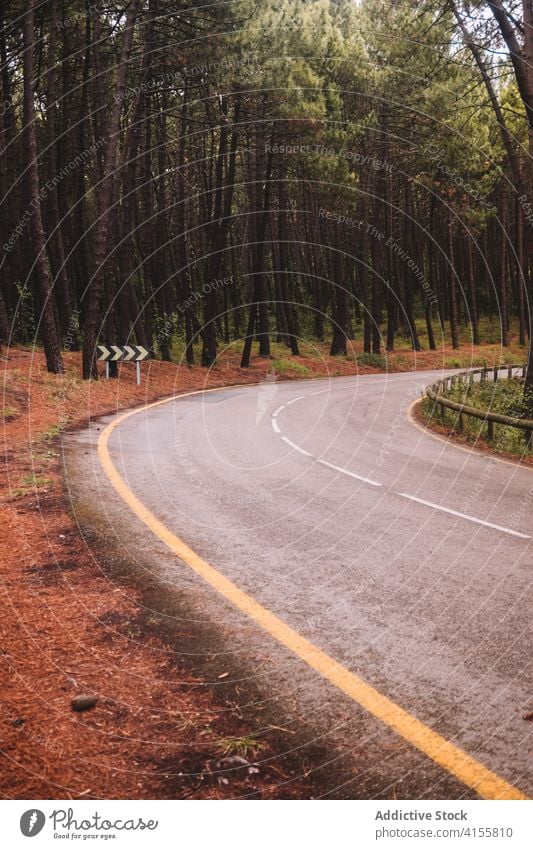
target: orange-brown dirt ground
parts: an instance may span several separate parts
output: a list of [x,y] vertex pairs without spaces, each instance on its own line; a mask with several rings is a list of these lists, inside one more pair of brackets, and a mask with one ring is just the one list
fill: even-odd
[[[135,369],[130,365],[121,366],[118,380],[82,382],[80,354],[66,353],[67,374],[59,377],[46,373],[42,352],[15,347],[0,353],[3,391],[2,408],[4,461],[0,473],[0,559],[3,598],[0,631],[1,708],[0,715],[0,795],[4,798],[224,798],[248,795],[264,798],[308,797],[313,792],[303,769],[276,759],[277,736],[266,734],[256,742],[238,708],[221,711],[212,691],[199,685],[189,669],[181,668],[165,641],[148,628],[143,631],[138,590],[109,577],[88,548],[70,512],[61,477],[58,439],[62,429],[79,427],[98,416],[188,390],[262,381],[272,369],[272,362],[253,358],[251,369],[240,370],[237,353],[227,353],[212,370],[152,360],[142,364],[142,385],[135,385]],[[283,378],[378,372],[378,368],[360,365],[354,360],[324,358],[295,358],[296,370],[284,366]],[[388,371],[441,367],[454,352],[446,348],[416,355],[405,351],[387,358]],[[257,771],[244,767],[221,773],[216,761],[234,752],[252,762],[259,753],[268,766]],[[95,708],[79,714],[70,708],[73,697],[94,692],[100,696]],[[488,362],[499,362],[501,349],[496,345],[483,347]],[[467,359],[472,349],[465,345],[461,354]]]

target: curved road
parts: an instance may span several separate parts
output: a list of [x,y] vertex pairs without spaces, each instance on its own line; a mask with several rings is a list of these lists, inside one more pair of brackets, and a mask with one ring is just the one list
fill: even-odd
[[[531,684],[531,612],[533,471],[452,446],[428,434],[408,419],[408,406],[438,374],[424,372],[316,381],[270,383],[182,397],[127,418],[109,435],[111,459],[130,489],[161,522],[217,570],[306,639],[407,712],[529,796],[533,793],[530,724],[522,716],[533,708]],[[296,716],[306,718],[362,759],[361,778],[346,789],[346,796],[387,794],[393,784],[397,796],[476,797],[474,792],[409,746],[282,648],[277,656],[270,636],[219,606],[214,591],[204,614],[228,627],[227,655],[245,661],[248,647],[255,675],[264,692],[284,702],[288,726]],[[95,455],[91,453],[93,489],[110,492]],[[174,562],[165,579],[180,585],[187,569]],[[76,436],[78,443],[95,445],[93,437]],[[230,635],[246,627],[240,640]],[[143,529],[145,546],[151,531]]]

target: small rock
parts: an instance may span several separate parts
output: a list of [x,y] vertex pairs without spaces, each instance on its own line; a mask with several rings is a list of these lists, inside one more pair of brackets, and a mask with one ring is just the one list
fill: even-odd
[[78,712],[82,712],[91,709],[96,705],[98,701],[98,697],[93,695],[80,695],[72,699],[71,705],[73,710]]
[[13,720],[12,721],[12,725],[15,727],[21,727],[25,724],[25,719],[23,718],[17,718]]
[[527,721],[533,721],[533,711],[532,711],[523,715],[523,719]]
[[222,769],[227,769],[245,766],[250,766],[250,763],[244,758],[238,755],[233,755],[220,759],[216,764],[217,768]]
[[260,771],[259,768],[258,768],[254,766],[250,766],[248,769],[248,774],[252,775],[255,774],[259,774]]

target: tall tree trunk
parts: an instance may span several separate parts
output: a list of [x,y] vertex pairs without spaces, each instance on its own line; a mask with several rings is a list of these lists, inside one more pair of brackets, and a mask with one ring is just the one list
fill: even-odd
[[234,110],[233,130],[229,144],[229,159],[227,167],[226,179],[224,184],[224,166],[228,153],[228,145],[229,129],[227,125],[228,115],[227,98],[222,98],[221,107],[221,120],[218,151],[215,169],[215,177],[214,208],[210,230],[210,256],[208,266],[208,291],[204,299],[204,319],[202,357],[202,365],[208,367],[215,363],[217,355],[216,330],[216,322],[218,314],[218,302],[215,281],[219,276],[230,223],[235,181],[237,151],[238,147],[238,124],[240,112],[240,99],[236,99]]
[[[265,325],[265,317],[260,315],[260,304],[265,298],[264,280],[264,256],[266,229],[270,199],[272,156],[269,152],[264,175],[259,157],[256,155],[252,196],[254,200],[254,208],[252,212],[255,222],[253,241],[251,255],[251,275],[252,297],[248,323],[241,361],[241,368],[249,367],[250,363],[251,350],[257,319],[261,322],[259,329],[262,340],[262,348],[260,343],[260,356],[270,356],[269,335],[268,326]],[[262,190],[263,179],[266,187]],[[268,325],[268,313],[266,319]]]
[[453,229],[451,217],[449,217],[447,228],[448,240],[448,276],[449,292],[450,314],[450,325],[452,340],[452,345],[454,349],[459,347],[458,312],[457,303],[456,273],[453,234]]
[[50,31],[48,49],[47,93],[46,127],[47,131],[47,163],[48,179],[53,184],[48,197],[49,239],[50,255],[58,293],[57,302],[59,312],[61,328],[64,337],[69,336],[69,347],[77,347],[77,322],[73,322],[71,303],[70,288],[67,273],[57,186],[54,180],[57,174],[57,130],[56,73],[57,58],[56,47],[58,24],[57,0],[50,0]]
[[470,304],[472,331],[473,345],[480,345],[479,332],[478,301],[477,296],[477,284],[474,267],[474,259],[472,239],[468,237],[467,244],[467,254]]
[[519,345],[526,345],[526,318],[525,307],[527,292],[527,266],[525,261],[524,244],[524,224],[522,211],[519,200],[516,200],[515,212],[516,242],[516,266],[517,295],[519,318]]
[[[524,108],[528,127],[528,141],[529,157],[525,158],[524,165],[526,170],[525,185],[527,191],[531,191],[533,154],[533,4],[528,0],[523,0],[522,4],[523,18],[523,25],[517,24],[514,18],[508,13],[501,0],[487,0],[487,4],[495,18],[503,38],[506,43],[513,67],[517,85]],[[525,389],[529,391],[533,390],[533,348],[532,343],[533,331],[533,312],[530,306],[528,318],[529,352],[525,380]],[[528,233],[527,264],[530,269],[533,263],[533,238]],[[523,38],[523,47],[519,42],[517,33],[521,33]],[[528,230],[532,227],[528,220]]]
[[508,308],[507,285],[507,243],[505,198],[502,198],[502,204],[500,226],[501,231],[500,236],[499,266],[498,273],[498,280],[499,302],[502,344],[505,348],[509,346],[509,325]]
[[281,179],[278,184],[279,201],[278,224],[278,238],[280,285],[289,340],[292,355],[299,356],[299,347],[297,333],[297,325],[296,306],[292,292],[293,288],[290,275],[289,259],[286,241],[288,230],[287,218],[288,204],[287,186],[285,180]]
[[369,294],[370,260],[370,253],[368,232],[369,224],[369,202],[366,181],[362,179],[361,192],[361,198],[362,228],[359,235],[360,241],[360,252],[359,277],[363,310],[363,349],[365,353],[372,353],[372,335],[371,308]]
[[[341,263],[341,255],[338,248],[333,247],[333,280],[331,284],[332,318],[333,330],[330,351],[330,356],[347,355],[347,346],[346,344],[347,336],[346,330],[347,326],[347,294],[345,286],[345,282],[342,278],[342,273],[343,263]],[[335,230],[336,236],[338,236],[339,227],[337,222]],[[336,242],[338,245],[338,238]]]
[[110,203],[113,196],[113,184],[121,114],[126,85],[127,70],[132,47],[135,24],[140,0],[132,0],[127,12],[123,41],[114,90],[113,103],[106,138],[102,181],[98,189],[97,206],[98,219],[93,253],[94,257],[94,270],[87,295],[88,301],[85,315],[83,357],[83,379],[97,378],[98,374],[96,364],[96,348],[101,317],[101,299],[104,287],[104,278],[110,217]]
[[45,235],[42,221],[35,124],[34,87],[34,14],[35,4],[34,0],[27,0],[23,24],[24,60],[24,136],[27,158],[27,179],[29,190],[29,210],[31,214],[31,228],[35,278],[40,298],[42,311],[40,321],[47,368],[50,373],[63,374],[65,370],[61,353],[60,342],[54,314],[52,284],[46,251]]
[[1,350],[1,345],[6,343],[9,341],[10,333],[8,316],[3,296],[0,290],[0,348]]

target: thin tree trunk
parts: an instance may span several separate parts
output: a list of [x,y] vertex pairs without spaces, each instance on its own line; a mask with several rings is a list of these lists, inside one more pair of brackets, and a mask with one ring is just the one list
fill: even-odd
[[[524,164],[526,171],[525,185],[530,189],[531,185],[533,154],[533,4],[526,0],[522,1],[523,21],[523,26],[516,27],[514,20],[508,13],[503,4],[502,0],[488,0],[487,4],[493,14],[508,49],[514,72],[517,85],[524,108],[528,127],[528,143],[529,157],[525,157]],[[524,385],[526,391],[533,391],[533,352],[532,341],[533,311],[529,308],[528,323],[529,347],[528,359]],[[532,239],[528,238],[528,255],[527,260],[530,269],[532,264]],[[516,30],[521,30],[523,34],[523,48],[519,43]]]
[[[269,153],[266,166],[266,172],[264,176],[259,162],[257,159],[254,177],[253,193],[256,225],[254,229],[254,243],[252,247],[251,273],[252,287],[252,298],[246,335],[241,360],[241,368],[249,367],[250,363],[251,350],[257,319],[261,320],[259,305],[264,297],[264,285],[263,281],[264,269],[264,253],[267,218],[270,201],[271,172],[272,154]],[[263,339],[260,356],[270,356],[268,327],[265,327],[263,316],[263,324],[258,328]],[[264,178],[265,186],[262,202],[260,202],[262,182]]]
[[286,241],[288,229],[287,221],[288,199],[286,182],[280,179],[279,186],[278,240],[279,255],[280,285],[289,340],[292,355],[299,356],[299,348],[297,334],[297,324],[296,307],[292,294],[292,286],[289,280],[290,267]]
[[69,283],[67,273],[62,231],[61,225],[57,184],[53,182],[57,172],[56,69],[57,56],[56,51],[56,37],[58,21],[57,6],[57,0],[51,0],[50,7],[50,26],[47,81],[47,106],[46,117],[47,139],[47,158],[48,178],[52,183],[52,188],[49,195],[48,208],[50,238],[49,242],[54,274],[57,284],[56,288],[59,294],[57,300],[63,336],[70,335],[70,347],[77,347],[77,323],[73,323]]
[[1,350],[1,345],[8,342],[10,334],[8,316],[3,296],[0,290],[0,348]]
[[31,220],[30,224],[33,244],[34,271],[42,309],[40,321],[47,368],[50,373],[61,374],[65,371],[53,307],[52,284],[46,251],[45,235],[42,220],[40,200],[40,191],[35,127],[34,86],[34,0],[27,0],[23,26],[24,54],[24,135],[27,158],[27,178],[29,189]]
[[450,324],[452,340],[452,346],[454,349],[459,347],[458,315],[457,302],[456,276],[452,221],[450,216],[447,227],[448,239],[448,270],[449,292],[450,314]]
[[477,298],[477,283],[475,277],[474,262],[474,258],[472,240],[468,237],[467,250],[468,272],[470,299],[471,321],[472,327],[473,345],[480,345],[479,332],[478,303]]
[[[333,330],[330,351],[330,356],[347,355],[347,346],[346,342],[347,338],[346,328],[347,324],[347,295],[342,274],[343,265],[340,260],[341,255],[338,249],[334,249],[333,254],[333,281],[331,285],[332,317]],[[337,223],[335,232],[337,236],[339,228]]]
[[506,271],[507,273],[507,243],[505,198],[502,203],[500,226],[501,231],[500,236],[500,247],[498,277],[499,301],[500,317],[502,340],[502,344],[505,348],[509,346],[509,328],[507,286]]
[[359,264],[360,271],[359,276],[361,292],[361,298],[363,302],[363,349],[365,353],[372,353],[372,331],[369,296],[369,278],[370,254],[368,233],[369,219],[369,206],[366,182],[362,182],[361,191],[362,192],[361,201],[362,219],[363,223],[360,237],[361,243],[360,266]]
[[216,330],[216,321],[218,312],[217,299],[217,292],[214,284],[219,275],[230,223],[236,172],[236,160],[238,145],[238,124],[240,112],[240,100],[235,101],[233,128],[230,143],[226,180],[224,186],[224,163],[228,152],[227,148],[229,131],[227,125],[227,99],[223,97],[221,108],[223,122],[220,127],[219,145],[215,171],[215,184],[213,220],[210,230],[210,250],[208,290],[204,300],[204,319],[202,357],[202,365],[208,367],[215,363],[217,355]]
[[517,198],[515,206],[515,219],[516,235],[515,239],[517,256],[516,261],[517,265],[516,274],[517,296],[519,317],[519,345],[526,345],[526,322],[525,305],[527,292],[526,279],[526,267],[524,249],[524,226],[522,210],[519,202]]
[[127,12],[123,41],[114,91],[113,104],[106,139],[102,182],[98,189],[97,210],[98,218],[94,249],[94,270],[88,293],[88,303],[85,318],[83,356],[83,379],[95,378],[98,376],[95,359],[101,313],[101,299],[104,287],[104,278],[110,217],[110,202],[113,195],[113,184],[121,114],[126,85],[127,70],[132,47],[135,24],[140,0],[132,0]]

